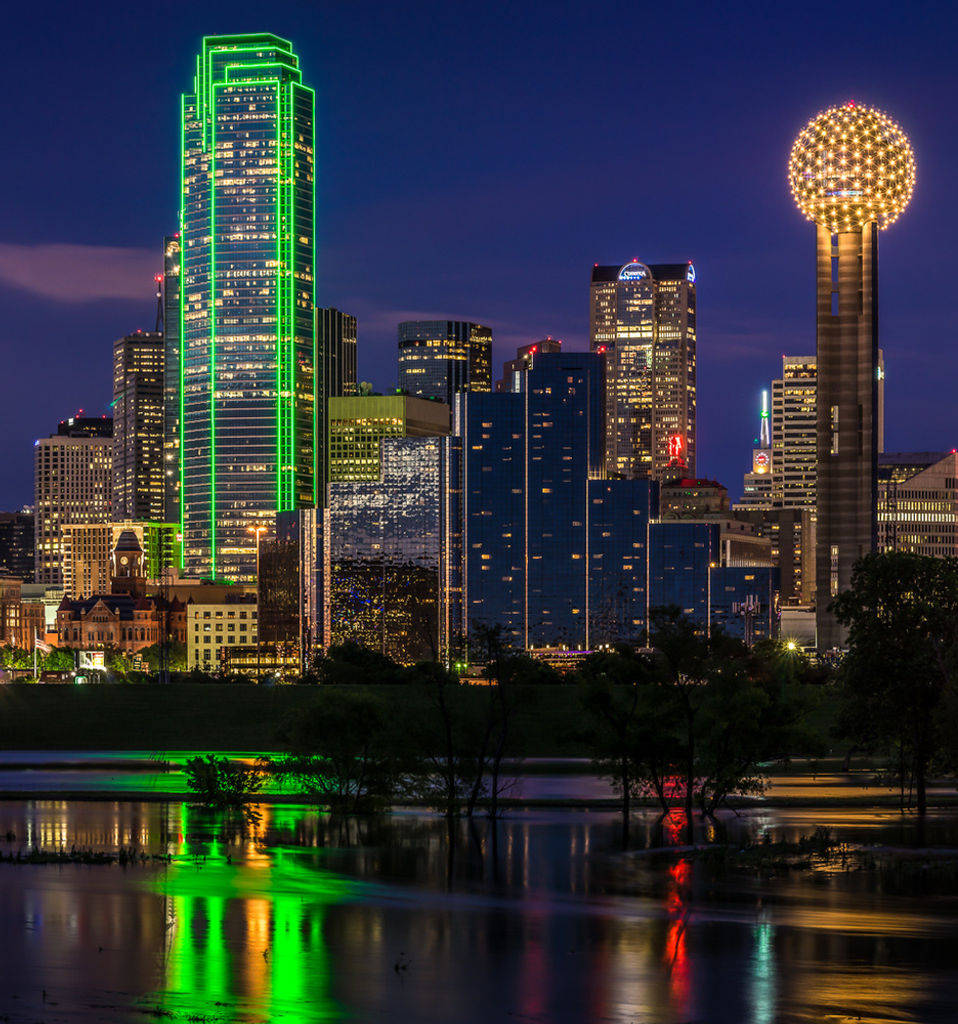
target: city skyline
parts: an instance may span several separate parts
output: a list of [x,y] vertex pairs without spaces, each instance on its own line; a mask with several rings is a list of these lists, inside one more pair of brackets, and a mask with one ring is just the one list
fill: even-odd
[[[320,189],[328,210],[318,227],[318,303],[347,309],[359,316],[359,376],[382,390],[395,383],[395,329],[400,320],[432,317],[473,319],[494,329],[494,369],[520,345],[548,334],[564,338],[569,351],[584,351],[588,344],[588,273],[596,261],[695,259],[700,291],[699,386],[699,471],[737,489],[752,445],[754,398],[773,376],[781,357],[813,349],[814,280],[807,267],[808,242],[781,182],[780,166],[793,134],[812,112],[848,95],[886,108],[907,125],[923,161],[923,184],[883,261],[886,274],[904,286],[883,296],[882,329],[889,379],[886,448],[896,450],[950,447],[951,420],[947,401],[949,309],[914,310],[905,295],[923,267],[944,295],[944,260],[918,259],[928,246],[915,240],[943,238],[947,223],[930,220],[949,146],[907,74],[919,64],[920,26],[904,27],[896,73],[877,82],[873,67],[890,17],[866,35],[858,61],[818,77],[815,88],[781,73],[760,105],[774,120],[747,117],[755,96],[724,74],[716,91],[740,109],[726,105],[714,128],[705,122],[716,100],[699,91],[681,113],[692,134],[710,141],[709,158],[690,169],[662,114],[631,113],[657,143],[651,165],[646,148],[615,142],[612,166],[632,170],[656,193],[686,200],[665,215],[643,190],[581,198],[572,179],[585,170],[561,134],[586,122],[582,104],[601,84],[595,64],[563,48],[556,58],[582,69],[581,98],[566,88],[559,113],[547,111],[519,66],[520,21],[507,25],[494,59],[502,67],[544,156],[567,158],[563,172],[518,147],[508,175],[496,178],[500,157],[481,173],[458,171],[453,160],[411,183],[427,163],[415,153],[416,140],[461,121],[518,146],[517,126],[486,117],[486,106],[459,88],[439,98],[423,124],[406,117],[421,90],[388,61],[381,72],[398,77],[397,92],[375,106],[365,92],[344,102],[341,54],[332,63],[313,23],[280,10],[270,26],[242,5],[234,8],[237,28],[268,28],[293,40],[318,89]],[[29,399],[10,396],[10,467],[0,491],[0,505],[11,509],[30,499],[30,444],[54,422],[78,410],[102,412],[108,401],[109,340],[152,322],[152,274],[162,268],[162,237],[175,228],[176,127],[167,114],[201,35],[227,19],[213,4],[163,28],[170,57],[149,58],[151,132],[139,144],[151,161],[145,178],[139,147],[108,169],[111,197],[93,188],[89,203],[73,201],[74,217],[64,216],[59,200],[28,191],[0,241],[0,292],[9,315],[0,342],[31,370],[40,336],[55,349],[62,372]],[[372,146],[395,145],[384,107],[406,127],[392,190],[353,174],[359,156],[346,143],[356,137],[347,117],[365,114],[364,158]],[[341,41],[350,29],[368,34],[349,43],[353,59],[382,60],[387,27],[397,29],[392,11],[374,28],[339,9],[329,12],[331,38]],[[410,251],[399,273],[373,274],[371,208],[377,209],[378,237]],[[474,30],[477,52],[492,28],[483,16],[450,17],[433,28],[441,39]],[[437,222],[455,213],[466,216],[467,245],[432,256],[442,232]],[[502,250],[507,236],[485,213],[504,200],[516,213],[507,231],[514,249]],[[554,32],[567,37],[572,14],[527,43],[534,64]],[[574,215],[543,234],[548,205],[559,203],[558,186]],[[768,38],[773,52],[787,43],[782,34],[757,23],[749,28],[753,38]],[[624,80],[624,59],[617,49],[605,74]],[[406,40],[431,7],[422,4],[403,31]],[[113,134],[140,139],[132,125],[115,124]],[[722,127],[738,131],[736,146],[718,136]],[[753,74],[771,81],[771,68],[763,61]],[[693,50],[704,45],[702,25],[690,41]],[[613,142],[612,124],[601,119],[603,138]],[[91,265],[101,268],[96,281],[83,285]],[[416,232],[403,234],[407,216],[418,220]],[[917,334],[929,340],[921,352],[910,341]],[[484,103],[494,105],[499,88],[490,86]],[[730,203],[725,211],[714,203],[718,192]],[[68,322],[69,346],[57,339]],[[84,32],[67,19],[63,32]],[[95,91],[100,80],[92,71],[87,84]],[[151,32],[148,20],[131,39]],[[731,241],[730,220],[742,236]],[[541,194],[530,206],[529,189]]]

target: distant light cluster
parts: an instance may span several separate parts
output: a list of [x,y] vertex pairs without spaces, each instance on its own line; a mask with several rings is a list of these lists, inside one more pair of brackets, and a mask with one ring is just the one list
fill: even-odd
[[873,221],[882,230],[895,221],[910,201],[916,178],[916,162],[910,142],[899,126],[881,111],[849,102],[843,106],[830,108],[812,119],[801,132],[792,147],[788,170],[789,183],[794,200],[805,217],[827,228],[833,233],[858,229]]

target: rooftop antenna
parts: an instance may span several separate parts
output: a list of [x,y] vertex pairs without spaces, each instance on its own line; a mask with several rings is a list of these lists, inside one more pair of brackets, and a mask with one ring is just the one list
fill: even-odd
[[770,424],[770,417],[768,403],[768,390],[762,390],[762,400],[760,426],[760,447],[766,449],[771,447]]

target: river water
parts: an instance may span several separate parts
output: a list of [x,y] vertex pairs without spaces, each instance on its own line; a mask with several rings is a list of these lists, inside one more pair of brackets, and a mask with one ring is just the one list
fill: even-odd
[[[217,1022],[384,1021],[454,1024],[557,1022],[772,1024],[782,1022],[958,1021],[958,881],[940,865],[899,871],[821,869],[766,877],[677,855],[620,854],[616,817],[607,811],[513,810],[493,829],[485,820],[458,827],[450,842],[444,821],[425,812],[400,811],[381,819],[338,823],[310,807],[261,804],[257,823],[231,823],[182,803],[113,799],[98,801],[17,800],[0,803],[0,853],[31,848],[134,849],[153,858],[134,866],[32,865],[0,863],[0,1020],[14,1022],[136,1021]],[[753,808],[721,822],[731,840],[769,836],[796,839],[826,822],[836,839],[899,846],[913,842],[912,823],[891,811]],[[958,847],[958,815],[933,815],[923,843]],[[663,842],[652,811],[635,815],[634,847]]]

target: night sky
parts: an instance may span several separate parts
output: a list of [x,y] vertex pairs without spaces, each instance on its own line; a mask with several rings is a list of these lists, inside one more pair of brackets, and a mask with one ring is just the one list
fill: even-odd
[[132,4],[99,0],[94,4],[19,4],[5,13],[0,178],[0,349],[3,361],[1,509],[32,501],[32,442],[74,411],[105,412],[111,397],[111,344],[118,335],[154,324],[153,273],[160,268],[162,236],[177,229],[179,95],[191,87],[195,53],[204,34],[269,30],[294,41],[306,82],[317,90],[317,300],[359,315],[359,375],[381,389],[396,384],[396,322],[427,317],[474,319],[494,326],[496,371],[517,345],[551,333],[573,349],[588,347],[589,273],[594,263],[695,261],[698,276],[699,474],[721,479],[737,497],[756,433],[758,393],[780,369],[780,355],[814,353],[814,227],[802,219],[788,196],[785,169],[793,136],[818,110],[851,98],[883,108],[905,128],[917,152],[918,182],[910,209],[881,237],[881,340],[886,362],[886,449],[949,449],[958,444],[956,317],[950,258],[958,217],[948,197],[958,157],[958,81],[954,53],[958,8],[944,4],[778,4],[373,2]]

